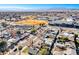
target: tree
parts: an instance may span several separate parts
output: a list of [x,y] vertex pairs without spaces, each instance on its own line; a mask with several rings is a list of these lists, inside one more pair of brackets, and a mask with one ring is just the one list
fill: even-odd
[[33,29],[32,28],[31,33],[35,33],[36,31],[37,30]]
[[28,55],[28,51],[29,51],[28,47],[26,47],[22,50],[22,54],[23,53],[26,55]]
[[43,48],[41,48],[41,51],[40,49],[39,54],[44,55],[46,55],[48,53],[47,49]]
[[75,37],[78,37],[78,34],[75,34]]
[[21,55],[21,51],[23,47],[21,46],[18,47],[19,55]]
[[4,22],[2,22],[2,26],[5,27],[8,25]]
[[1,41],[0,44],[0,53],[1,51],[4,55],[4,53],[7,47],[7,42],[5,41]]
[[61,36],[60,41],[64,42],[69,40],[68,37],[62,37]]
[[18,48],[19,50],[23,50],[21,49],[24,47],[20,46]]
[[21,34],[21,33],[18,29],[17,34]]
[[65,40],[68,40],[68,37],[64,37],[61,39]]
[[41,23],[38,25],[43,26],[45,25],[45,23]]
[[18,36],[21,36],[21,33],[19,29],[17,32],[16,32]]

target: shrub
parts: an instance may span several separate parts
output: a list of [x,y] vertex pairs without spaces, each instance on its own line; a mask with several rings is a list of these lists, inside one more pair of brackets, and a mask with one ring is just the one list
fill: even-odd
[[44,55],[46,55],[48,51],[46,50],[48,49],[42,48],[41,49],[39,52],[39,54]]
[[68,37],[61,37],[60,41],[61,40],[63,42],[68,40]]

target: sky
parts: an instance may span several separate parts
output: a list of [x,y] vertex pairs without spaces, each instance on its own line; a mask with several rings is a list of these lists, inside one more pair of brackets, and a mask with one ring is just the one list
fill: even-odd
[[0,10],[15,10],[13,11],[18,10],[29,10],[42,9],[53,9],[57,8],[64,9],[64,8],[69,9],[79,9],[79,4],[0,4]]

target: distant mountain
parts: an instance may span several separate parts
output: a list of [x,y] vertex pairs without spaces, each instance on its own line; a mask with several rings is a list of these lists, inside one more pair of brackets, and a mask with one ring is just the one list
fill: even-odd
[[0,8],[0,12],[40,12],[53,11],[79,11],[79,9],[73,9],[61,8],[56,8],[44,9],[27,9],[15,8]]

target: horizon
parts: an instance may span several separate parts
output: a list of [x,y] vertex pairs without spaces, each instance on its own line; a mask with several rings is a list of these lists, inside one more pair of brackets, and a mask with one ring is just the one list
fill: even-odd
[[0,4],[0,11],[20,11],[24,10],[22,11],[34,10],[38,10],[45,9],[43,10],[50,9],[79,9],[79,4]]

